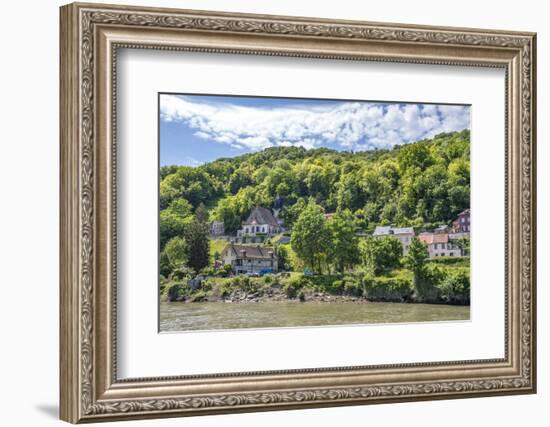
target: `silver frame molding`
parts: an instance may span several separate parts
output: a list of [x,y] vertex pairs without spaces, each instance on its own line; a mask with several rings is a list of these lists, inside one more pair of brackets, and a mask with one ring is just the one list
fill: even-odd
[[[529,393],[536,392],[536,128],[535,105],[536,35],[532,33],[331,20],[77,3],[61,7],[60,118],[61,157],[60,246],[60,418],[71,423],[271,410]],[[116,363],[116,60],[118,48],[155,49],[369,61],[497,67],[505,69],[507,78],[503,95],[506,100],[506,213],[506,266],[504,290],[506,296],[505,355],[503,359],[374,366],[361,366],[155,378],[117,379]]]

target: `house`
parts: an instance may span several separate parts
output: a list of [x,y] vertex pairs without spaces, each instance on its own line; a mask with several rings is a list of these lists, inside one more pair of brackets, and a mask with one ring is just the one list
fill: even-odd
[[374,231],[373,236],[376,237],[382,237],[389,236],[397,238],[403,246],[403,251],[404,255],[408,253],[409,247],[412,242],[413,237],[415,236],[414,229],[410,227],[397,228],[392,226],[377,226]]
[[243,224],[241,230],[238,230],[237,235],[239,241],[243,243],[249,242],[252,243],[261,243],[266,239],[282,231],[282,227],[269,209],[262,207],[255,207],[247,219]]
[[277,257],[273,247],[264,247],[257,245],[240,245],[232,243],[226,246],[222,252],[222,260],[225,265],[231,265],[234,273],[249,273],[274,272],[278,270]]
[[424,243],[427,247],[429,255],[429,258],[433,258],[445,256],[462,256],[462,250],[455,241],[449,238],[449,234],[443,233],[426,233],[428,232],[419,234],[418,239]]
[[224,229],[224,222],[222,221],[212,221],[210,224],[209,232],[211,236],[220,236],[224,235],[225,230]]
[[453,233],[470,233],[470,209],[466,209],[457,215],[457,219],[452,223]]

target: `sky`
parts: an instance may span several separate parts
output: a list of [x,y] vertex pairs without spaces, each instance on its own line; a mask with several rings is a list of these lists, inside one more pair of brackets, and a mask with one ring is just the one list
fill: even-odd
[[229,96],[159,94],[160,165],[198,166],[215,160],[221,157],[233,157],[275,146],[301,146],[309,149],[324,147],[342,151],[360,151],[391,147],[432,137],[443,132],[459,131],[470,128],[470,106],[457,105],[306,99]]

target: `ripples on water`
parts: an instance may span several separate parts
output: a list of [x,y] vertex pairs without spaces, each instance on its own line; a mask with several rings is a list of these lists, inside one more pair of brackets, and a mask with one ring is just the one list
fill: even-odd
[[435,321],[470,320],[470,306],[458,306],[427,304],[413,304],[391,303],[309,302],[305,303],[293,302],[229,303],[217,302],[195,303],[161,302],[160,307],[160,332],[177,331],[227,329],[317,326],[355,324],[428,322]]

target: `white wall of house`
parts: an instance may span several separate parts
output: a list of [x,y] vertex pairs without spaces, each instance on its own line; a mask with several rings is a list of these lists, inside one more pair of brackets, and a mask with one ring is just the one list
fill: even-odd
[[244,225],[242,229],[238,231],[237,236],[255,236],[258,234],[274,234],[278,232],[277,228],[272,225],[268,224],[252,224],[248,225]]
[[414,236],[414,234],[396,234],[392,237],[396,237],[401,243],[403,247],[403,254],[405,255],[408,253],[410,245]]
[[276,271],[278,267],[276,257],[270,258],[256,258],[252,257],[238,258],[231,249],[226,249],[222,255],[222,258],[224,265],[231,265],[233,269],[236,273],[251,272],[255,273],[265,269],[269,269],[270,268]]
[[427,245],[428,249],[429,257],[433,258],[445,256],[461,256],[461,250],[458,245],[453,243],[449,242],[447,243],[434,243]]

